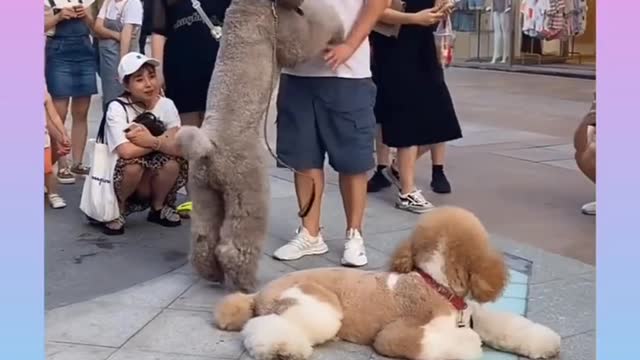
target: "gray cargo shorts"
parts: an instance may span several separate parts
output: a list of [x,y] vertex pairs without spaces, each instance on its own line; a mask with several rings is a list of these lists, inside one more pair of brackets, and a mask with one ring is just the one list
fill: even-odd
[[340,174],[352,175],[364,173],[373,168],[375,164],[373,152],[376,129],[374,106],[376,95],[376,87],[371,79],[352,79],[332,77],[302,77],[282,74],[277,102],[277,156],[288,165],[299,171],[324,168],[326,153],[330,164]]

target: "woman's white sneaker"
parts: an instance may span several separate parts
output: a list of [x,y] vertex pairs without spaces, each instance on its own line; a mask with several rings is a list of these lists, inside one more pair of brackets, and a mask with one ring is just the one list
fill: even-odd
[[279,248],[274,252],[273,257],[279,260],[296,260],[308,255],[319,255],[327,253],[329,251],[328,247],[324,241],[321,234],[316,237],[312,237],[304,227],[300,227],[297,232],[295,237],[285,245]]
[[366,265],[368,261],[365,250],[364,241],[359,231],[355,229],[350,229],[347,233],[347,241],[345,245],[344,250],[343,256],[341,260],[342,265],[345,266],[360,267]]

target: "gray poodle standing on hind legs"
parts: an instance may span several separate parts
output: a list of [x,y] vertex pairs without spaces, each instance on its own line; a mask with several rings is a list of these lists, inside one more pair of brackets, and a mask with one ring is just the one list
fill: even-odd
[[344,31],[337,15],[331,8],[316,1],[292,0],[234,0],[226,12],[219,52],[209,88],[206,114],[201,129],[185,126],[178,132],[178,140],[189,163],[188,189],[193,202],[191,233],[190,261],[200,276],[214,282],[223,282],[227,277],[239,290],[250,291],[257,285],[256,274],[268,229],[269,185],[266,165],[263,126],[274,89],[282,67],[291,67],[322,53],[329,45],[344,40]]

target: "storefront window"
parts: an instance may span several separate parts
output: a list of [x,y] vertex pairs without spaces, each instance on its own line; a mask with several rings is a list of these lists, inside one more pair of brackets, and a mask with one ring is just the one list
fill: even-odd
[[596,0],[461,0],[456,3],[457,8],[452,17],[452,24],[456,33],[455,64],[461,66],[503,67],[508,66],[532,66],[554,68],[595,70],[595,36]]

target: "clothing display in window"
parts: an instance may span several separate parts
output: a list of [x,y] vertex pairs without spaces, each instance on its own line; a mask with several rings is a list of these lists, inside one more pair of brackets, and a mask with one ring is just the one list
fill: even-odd
[[523,33],[531,37],[547,40],[565,39],[572,36],[578,36],[584,33],[587,23],[587,14],[588,8],[585,0],[523,0],[521,4],[522,24],[522,29]]
[[484,9],[484,6],[478,4],[484,4],[484,0],[463,0],[456,2],[454,11],[451,15],[452,29],[457,32],[473,32],[477,31],[477,11]]

